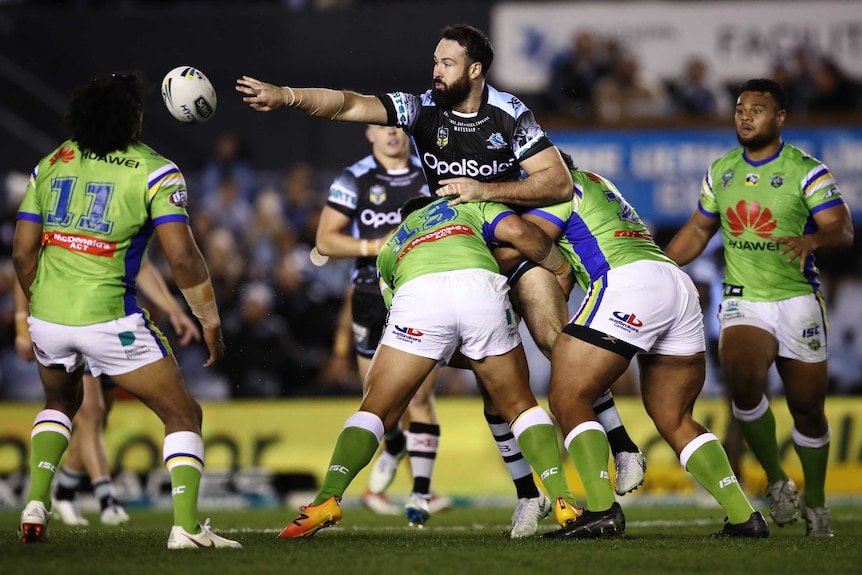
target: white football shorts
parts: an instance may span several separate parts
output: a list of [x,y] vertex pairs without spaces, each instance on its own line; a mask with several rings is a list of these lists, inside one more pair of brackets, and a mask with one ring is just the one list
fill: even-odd
[[87,361],[94,378],[103,375],[121,375],[147,365],[171,354],[169,343],[163,334],[144,313],[136,313],[112,321],[84,326],[70,326],[48,322],[33,317],[29,318],[30,332],[37,361],[44,366],[63,365],[69,374]]
[[828,355],[827,344],[828,325],[825,302],[820,292],[809,294],[773,302],[758,302],[734,298],[727,298],[720,304],[718,315],[721,329],[742,325],[753,326],[769,332],[778,342],[778,356],[810,363],[818,363],[826,360]]
[[666,262],[643,260],[609,270],[606,274],[591,284],[579,309],[570,322],[587,327],[623,341],[647,353],[681,356],[690,355],[706,351],[703,322],[698,293],[690,277],[675,265]]
[[447,363],[458,349],[468,358],[477,360],[490,356],[501,355],[517,347],[521,342],[516,317],[508,297],[509,288],[505,276],[479,268],[429,274],[418,277],[398,288],[394,295],[382,338],[380,343],[411,354],[438,360],[442,364]]

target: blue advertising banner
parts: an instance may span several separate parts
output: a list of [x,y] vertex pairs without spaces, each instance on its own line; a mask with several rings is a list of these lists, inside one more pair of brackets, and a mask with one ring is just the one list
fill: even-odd
[[[647,223],[654,226],[680,225],[686,221],[697,205],[702,179],[711,163],[738,145],[733,127],[725,129],[621,130],[583,131],[548,131],[556,145],[570,154],[578,166],[598,173],[611,179]],[[825,163],[833,173],[857,223],[862,221],[862,128],[813,127],[809,128],[783,128],[782,133],[784,140],[801,148]]]

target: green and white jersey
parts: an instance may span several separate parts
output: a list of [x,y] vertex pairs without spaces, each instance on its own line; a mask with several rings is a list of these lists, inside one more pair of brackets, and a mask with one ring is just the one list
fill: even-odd
[[497,242],[494,231],[499,221],[515,213],[509,207],[494,202],[464,203],[451,207],[447,206],[448,198],[442,198],[427,206],[411,213],[388,239],[378,255],[377,264],[381,279],[381,287],[387,306],[396,290],[408,281],[427,274],[464,269],[483,269],[499,274],[499,267],[490,250],[490,246]]
[[649,229],[611,181],[599,175],[584,170],[571,170],[574,191],[572,200],[549,206],[529,210],[526,214],[534,214],[554,223],[562,232],[556,244],[572,263],[579,286],[586,292],[590,284],[603,276],[611,269],[642,260],[651,260],[673,263],[655,243]]
[[814,254],[810,254],[801,273],[798,260],[789,263],[780,253],[784,246],[771,242],[772,237],[799,236],[816,232],[817,226],[812,216],[818,212],[844,203],[834,178],[826,166],[796,147],[784,143],[775,155],[762,161],[754,162],[747,158],[742,148],[737,148],[713,163],[704,177],[698,209],[707,217],[720,218],[726,265],[724,297],[735,297],[753,301],[777,301],[811,293],[819,289]]
[[72,326],[89,325],[109,321],[142,311],[136,300],[136,279],[156,226],[169,222],[188,222],[186,183],[177,166],[143,143],[132,144],[125,152],[114,152],[102,158],[79,148],[76,142],[68,140],[51,154],[42,159],[33,171],[17,217],[43,225],[42,247],[38,259],[37,275],[31,289],[30,314],[42,320]]

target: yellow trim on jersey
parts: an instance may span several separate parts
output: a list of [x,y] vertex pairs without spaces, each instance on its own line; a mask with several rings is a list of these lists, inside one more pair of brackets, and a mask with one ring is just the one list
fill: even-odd
[[804,193],[805,197],[810,197],[814,193],[820,189],[830,184],[834,183],[834,179],[831,173],[827,171],[824,175],[809,183],[806,187]]

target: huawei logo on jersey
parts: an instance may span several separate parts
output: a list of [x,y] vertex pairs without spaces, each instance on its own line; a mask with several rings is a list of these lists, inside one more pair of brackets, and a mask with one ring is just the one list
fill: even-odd
[[51,165],[55,164],[58,159],[63,163],[67,163],[71,161],[75,158],[75,154],[73,149],[68,146],[63,146],[48,160]]
[[771,211],[767,208],[761,210],[760,202],[754,201],[748,204],[742,199],[736,204],[735,211],[730,207],[726,212],[732,235],[736,237],[741,236],[746,229],[751,229],[759,236],[763,238],[769,238],[777,225],[776,221],[772,219]]

